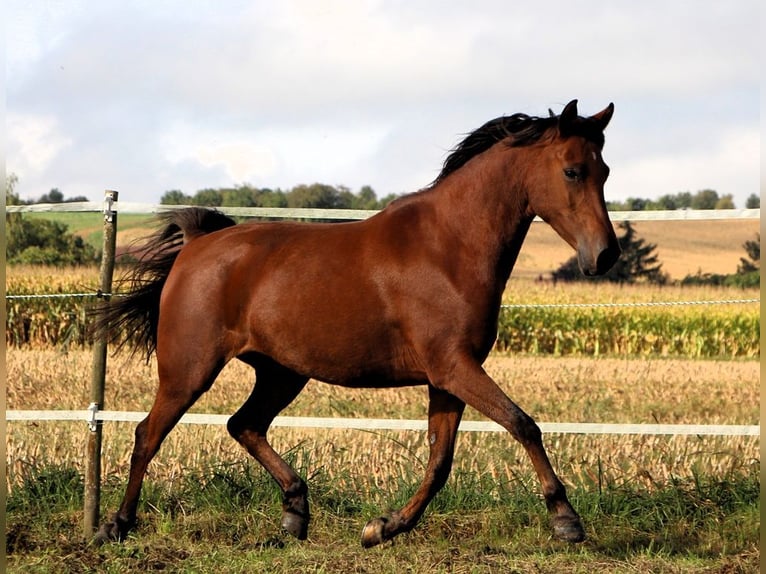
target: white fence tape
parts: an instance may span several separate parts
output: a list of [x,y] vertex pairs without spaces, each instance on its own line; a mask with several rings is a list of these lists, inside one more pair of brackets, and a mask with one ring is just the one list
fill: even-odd
[[[654,221],[760,219],[760,208],[753,209],[717,209],[697,210],[687,209],[660,211],[612,211],[608,214],[613,222],[626,221]],[[215,207],[222,213],[233,216],[275,218],[355,220],[365,219],[375,214],[376,210],[297,208],[243,207]],[[6,206],[6,213],[21,212],[103,212],[104,207],[102,203],[94,202],[71,202],[65,203]],[[112,209],[119,213],[138,214],[152,214],[191,206],[152,204],[120,201],[112,204]]]
[[[689,435],[742,436],[760,436],[760,425],[655,424],[569,423],[542,423],[537,423],[544,433],[579,434]],[[280,416],[275,418],[272,427],[279,427],[360,430],[392,430],[427,431],[427,420],[320,417],[302,417]],[[6,421],[80,421],[84,422],[101,421],[124,422],[138,422],[146,418],[147,412],[77,410],[71,411],[17,410],[7,410]],[[190,413],[183,416],[180,423],[191,424],[225,425],[230,415]],[[462,421],[459,430],[465,432],[506,432],[499,424],[487,421]]]

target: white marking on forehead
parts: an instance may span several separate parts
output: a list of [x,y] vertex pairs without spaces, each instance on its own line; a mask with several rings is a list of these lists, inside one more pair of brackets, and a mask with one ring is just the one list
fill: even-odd
[[594,151],[592,151],[592,158],[595,162],[598,158],[597,153]]

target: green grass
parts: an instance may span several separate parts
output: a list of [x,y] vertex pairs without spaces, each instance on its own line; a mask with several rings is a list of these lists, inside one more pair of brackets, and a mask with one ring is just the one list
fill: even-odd
[[[266,473],[252,462],[189,471],[170,484],[147,482],[141,505],[139,527],[126,542],[97,548],[81,541],[82,477],[65,465],[29,469],[24,483],[9,494],[7,514],[8,572],[116,572],[160,570],[168,572],[462,572],[758,572],[759,500],[759,469],[720,478],[696,476],[686,480],[676,479],[649,488],[635,484],[591,484],[570,488],[570,498],[583,517],[589,537],[585,544],[573,546],[551,540],[544,506],[535,492],[516,483],[497,482],[488,475],[458,472],[433,502],[417,529],[373,550],[361,550],[358,537],[364,522],[390,507],[397,507],[411,493],[416,477],[363,496],[355,488],[341,487],[320,472],[308,477],[313,516],[309,539],[300,543],[279,531],[279,493]],[[113,510],[122,494],[123,482],[111,479],[104,485],[103,504]]]

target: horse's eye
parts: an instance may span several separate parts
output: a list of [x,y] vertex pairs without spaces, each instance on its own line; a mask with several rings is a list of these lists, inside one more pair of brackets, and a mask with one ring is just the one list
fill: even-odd
[[573,181],[577,181],[582,179],[581,171],[578,168],[564,168],[563,172],[566,179]]

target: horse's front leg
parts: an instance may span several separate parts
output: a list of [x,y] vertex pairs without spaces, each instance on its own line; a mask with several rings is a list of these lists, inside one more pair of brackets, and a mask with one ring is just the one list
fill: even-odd
[[404,507],[388,516],[376,518],[368,522],[362,532],[362,546],[368,548],[379,544],[413,528],[434,496],[445,484],[449,475],[453,459],[455,440],[465,403],[449,393],[429,385],[428,439],[430,447],[429,459],[424,480],[415,494]]
[[533,419],[509,399],[478,363],[469,357],[455,357],[444,370],[451,376],[443,378],[436,376],[431,380],[438,381],[449,392],[453,393],[462,400],[509,431],[513,437],[521,443],[531,460],[542,487],[542,491],[551,520],[554,536],[559,539],[570,542],[579,542],[585,539],[585,533],[579,516],[573,508],[568,499],[565,488],[553,469],[543,445],[541,431]]

